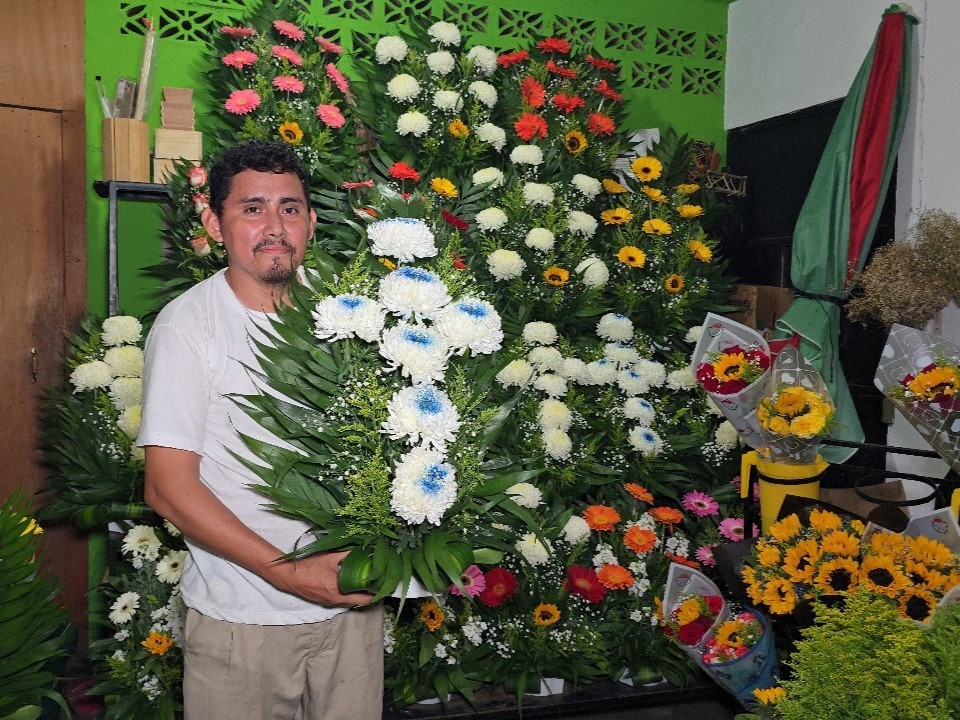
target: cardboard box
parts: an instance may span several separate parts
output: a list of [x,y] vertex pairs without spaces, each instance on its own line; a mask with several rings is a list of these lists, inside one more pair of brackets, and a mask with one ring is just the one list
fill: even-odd
[[154,157],[159,158],[192,160],[197,161],[202,160],[202,133],[197,131],[157,128],[155,135]]
[[145,122],[127,118],[108,118],[103,120],[102,129],[103,153],[103,179],[139,182],[150,182],[150,157],[148,135],[148,127]]
[[163,100],[166,101],[176,103],[192,103],[193,92],[193,88],[164,87],[162,90]]
[[738,310],[725,315],[735,321],[761,331],[774,328],[776,320],[784,314],[795,298],[795,294],[791,289],[782,287],[742,284],[738,284],[734,289],[729,299],[730,304],[736,306]]
[[193,103],[175,103],[164,101],[161,104],[161,124],[163,128],[168,129],[193,131],[195,114]]

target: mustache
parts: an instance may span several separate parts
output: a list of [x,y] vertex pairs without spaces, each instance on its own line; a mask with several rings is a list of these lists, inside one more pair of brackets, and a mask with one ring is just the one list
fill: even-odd
[[268,246],[277,245],[292,252],[294,248],[285,238],[275,239],[265,238],[258,242],[253,246],[252,251],[254,253]]

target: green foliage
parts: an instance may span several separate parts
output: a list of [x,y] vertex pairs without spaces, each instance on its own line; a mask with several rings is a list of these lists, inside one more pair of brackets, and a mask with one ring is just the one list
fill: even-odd
[[938,686],[938,692],[945,700],[947,710],[953,720],[960,720],[960,644],[960,604],[950,604],[936,609],[930,627],[924,634],[925,645],[929,650],[930,662],[937,669],[933,677]]

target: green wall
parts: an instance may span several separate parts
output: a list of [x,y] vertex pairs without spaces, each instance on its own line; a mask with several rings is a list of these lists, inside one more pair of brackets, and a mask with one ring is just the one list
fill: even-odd
[[[723,152],[723,80],[728,0],[490,0],[474,3],[451,0],[310,0],[309,21],[315,28],[350,51],[395,28],[408,13],[451,20],[473,35],[475,41],[501,50],[521,46],[534,36],[554,34],[595,46],[599,54],[621,63],[622,89],[628,108],[626,129],[673,126],[695,138],[715,143]],[[205,67],[206,33],[243,15],[245,2],[238,0],[88,0],[86,21],[87,141],[88,176],[91,181],[88,206],[88,295],[90,311],[105,315],[107,308],[107,202],[92,191],[92,181],[102,177],[101,111],[93,79],[99,74],[112,97],[118,77],[137,79],[144,40],[140,17],[152,17],[159,33],[149,123],[152,131],[159,123],[159,99],[162,86],[199,87]],[[119,295],[121,312],[140,315],[156,307],[155,281],[143,277],[139,269],[160,261],[162,216],[156,203],[121,201],[119,215]],[[205,97],[197,95],[198,129],[202,129]]]

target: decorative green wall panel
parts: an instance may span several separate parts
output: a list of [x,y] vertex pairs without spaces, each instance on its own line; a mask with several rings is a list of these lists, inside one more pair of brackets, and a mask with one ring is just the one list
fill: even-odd
[[[307,24],[351,52],[396,29],[408,17],[450,20],[471,33],[473,41],[503,50],[526,45],[534,37],[555,34],[592,48],[621,65],[621,84],[627,107],[627,127],[637,129],[673,125],[680,131],[723,147],[723,87],[727,0],[593,0],[589,3],[570,0],[489,0],[480,4],[445,0],[311,0],[307,5]],[[93,76],[100,75],[109,89],[119,76],[136,78],[143,45],[143,18],[153,18],[158,35],[154,98],[158,98],[160,86],[199,86],[207,37],[221,25],[233,23],[244,14],[245,3],[240,0],[89,0],[87,7],[88,143],[89,178],[101,176],[100,111],[93,86]],[[160,214],[157,208],[125,203],[121,211],[120,258],[120,298],[122,311],[141,314],[155,306],[155,296],[137,270],[160,259]],[[91,194],[89,215],[89,297],[91,310],[104,313],[106,305],[106,202]],[[159,116],[155,107],[148,119],[155,128]],[[209,110],[198,96],[198,115]]]

